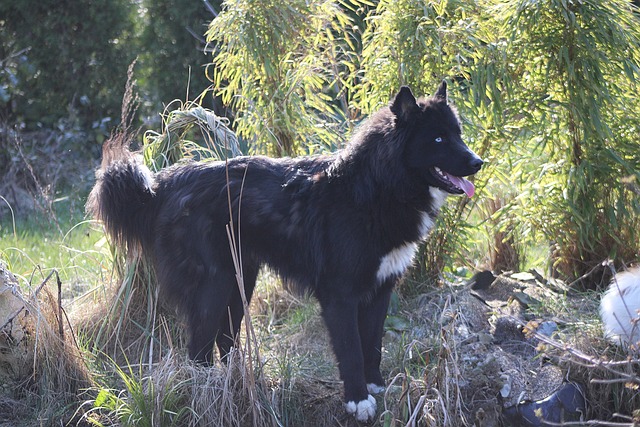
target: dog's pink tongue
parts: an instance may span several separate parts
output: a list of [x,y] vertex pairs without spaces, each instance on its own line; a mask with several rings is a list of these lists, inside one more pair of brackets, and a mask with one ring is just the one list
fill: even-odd
[[451,175],[447,173],[448,179],[456,186],[463,190],[466,195],[470,198],[474,195],[475,191],[475,187],[473,183],[463,177],[459,177]]

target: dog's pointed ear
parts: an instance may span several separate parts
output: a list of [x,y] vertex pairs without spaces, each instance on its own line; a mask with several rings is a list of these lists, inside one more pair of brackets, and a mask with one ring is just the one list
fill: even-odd
[[416,99],[408,86],[403,86],[392,102],[390,108],[393,114],[398,118],[403,121],[407,121],[413,112],[418,109]]
[[443,80],[439,86],[435,94],[434,95],[435,98],[438,98],[445,101],[446,102],[448,102],[447,91],[447,84],[445,80]]

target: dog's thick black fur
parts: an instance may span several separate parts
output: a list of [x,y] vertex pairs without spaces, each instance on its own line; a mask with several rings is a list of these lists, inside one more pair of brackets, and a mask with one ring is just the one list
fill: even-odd
[[360,420],[370,420],[375,414],[375,400],[368,394],[381,391],[385,385],[380,371],[382,330],[392,288],[410,265],[419,242],[425,238],[447,194],[473,193],[473,185],[462,177],[476,173],[484,162],[463,143],[457,113],[448,103],[444,82],[433,97],[416,100],[410,90],[404,86],[390,104],[365,121],[345,149],[332,155],[296,158],[238,157],[225,162],[181,163],[153,175],[140,161],[125,150],[104,165],[88,203],[88,211],[101,221],[117,243],[139,247],[153,263],[163,295],[186,317],[190,335],[189,353],[192,358],[207,363],[214,359],[214,342],[223,358],[232,348],[244,314],[226,227],[232,218],[241,255],[245,292],[250,299],[260,266],[266,264],[290,282],[311,292],[319,301],[344,383],[345,408]]

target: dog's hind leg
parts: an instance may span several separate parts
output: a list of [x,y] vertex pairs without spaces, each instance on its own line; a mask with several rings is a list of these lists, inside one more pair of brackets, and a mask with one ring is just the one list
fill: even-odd
[[353,414],[358,421],[370,421],[376,414],[376,403],[374,398],[368,394],[364,373],[363,357],[358,330],[358,300],[354,297],[349,298],[335,297],[318,298],[322,308],[322,315],[330,335],[334,352],[337,360],[341,379],[344,383],[344,399],[347,412]]
[[232,293],[237,287],[233,271],[217,271],[195,287],[195,292],[191,295],[186,314],[190,334],[189,355],[195,361],[207,364],[214,363],[214,348],[216,337],[219,333]]
[[[233,291],[226,311],[223,316],[216,340],[220,355],[220,359],[224,362],[231,349],[235,343],[244,314],[244,305],[237,281]],[[243,267],[243,282],[245,295],[247,303],[250,303],[255,286],[259,267],[258,265],[252,266],[245,264]]]
[[374,394],[380,393],[384,390],[385,384],[381,374],[380,369],[382,346],[382,338],[384,330],[384,323],[386,316],[392,290],[391,286],[386,286],[379,290],[372,300],[360,303],[358,314],[358,324],[361,343],[364,361],[364,373],[369,393]]

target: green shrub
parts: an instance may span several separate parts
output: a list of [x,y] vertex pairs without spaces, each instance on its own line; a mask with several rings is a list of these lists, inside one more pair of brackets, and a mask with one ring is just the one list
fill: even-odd
[[[204,2],[187,0],[173,1],[163,0],[159,1],[145,0],[143,3],[145,10],[139,41],[141,47],[139,80],[144,95],[150,103],[150,112],[156,115],[168,104],[174,100],[185,100],[194,101],[212,84],[206,77],[205,67],[209,60],[205,52],[205,44],[204,34],[213,15]],[[210,108],[214,105],[212,97],[203,97],[204,105]],[[214,9],[219,10],[221,0],[209,2]]]
[[517,145],[521,156],[515,162],[523,184],[520,209],[515,211],[523,221],[529,222],[552,246],[551,260],[556,271],[567,279],[584,278],[583,285],[607,281],[602,264],[607,258],[628,262],[638,257],[640,213],[638,199],[624,182],[627,177],[639,177],[640,159],[637,155],[637,133],[640,123],[638,115],[637,80],[640,75],[640,31],[633,7],[627,1],[566,2],[559,0],[532,3],[523,1],[507,2],[500,12],[506,29],[508,65],[503,79],[510,81],[508,96],[514,109],[509,112],[511,124],[519,129]]
[[207,40],[217,47],[209,73],[213,80],[215,94],[220,95],[224,104],[230,106],[235,116],[235,129],[239,137],[248,140],[252,151],[277,155],[289,155],[314,152],[341,145],[341,132],[336,132],[349,114],[348,92],[349,74],[354,66],[348,55],[353,52],[352,19],[337,2],[312,2],[297,0],[285,3],[271,0],[230,0],[225,2],[223,10],[212,22],[207,33]]
[[[4,87],[4,94],[0,99],[0,108],[4,117],[14,121],[20,121],[32,127],[38,124],[53,126],[61,117],[76,117],[87,126],[102,119],[119,117],[120,103],[124,89],[127,67],[135,57],[135,50],[130,47],[133,32],[132,15],[135,11],[134,3],[124,0],[107,1],[75,0],[72,5],[65,5],[53,0],[26,0],[17,2],[0,2],[0,47],[3,59],[0,86]],[[12,59],[5,64],[4,58]]]

